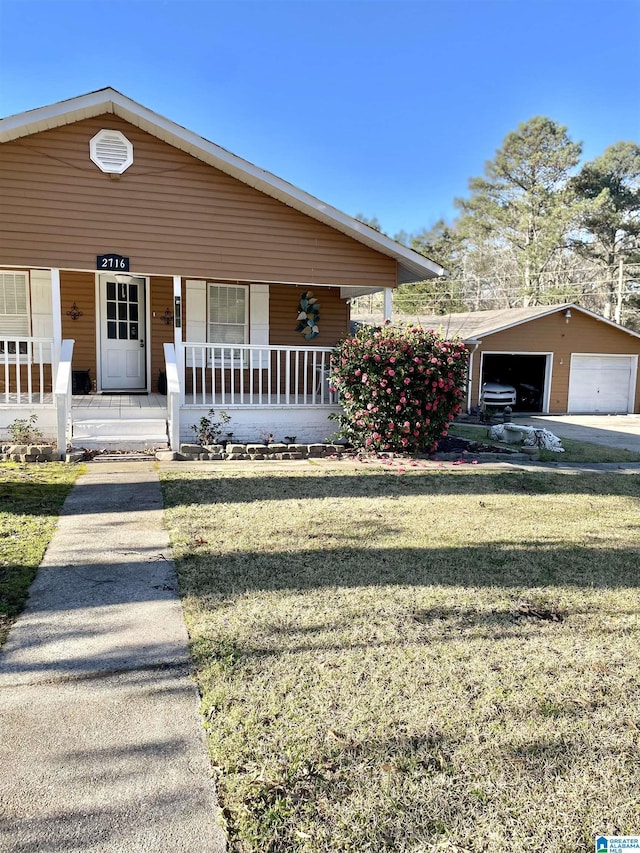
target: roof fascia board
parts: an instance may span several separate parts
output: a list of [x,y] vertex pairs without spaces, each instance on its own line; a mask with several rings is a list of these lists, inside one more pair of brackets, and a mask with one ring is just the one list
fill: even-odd
[[113,96],[119,95],[114,89],[104,89],[50,105],[0,119],[0,143],[9,141],[48,129],[75,122],[91,116],[115,112]]
[[216,145],[130,99],[113,89],[108,88],[0,120],[0,143],[104,113],[113,113],[143,130],[179,148],[264,193],[340,231],[375,250],[395,259],[399,263],[398,283],[420,281],[440,276],[445,272],[442,267],[289,183]]

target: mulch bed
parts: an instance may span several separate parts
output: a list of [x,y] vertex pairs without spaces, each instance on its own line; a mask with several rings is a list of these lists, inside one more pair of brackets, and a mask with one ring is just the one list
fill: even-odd
[[440,454],[475,454],[486,453],[508,455],[512,455],[512,452],[504,448],[498,447],[491,444],[450,436],[446,436],[439,441],[435,454],[429,454],[436,457]]

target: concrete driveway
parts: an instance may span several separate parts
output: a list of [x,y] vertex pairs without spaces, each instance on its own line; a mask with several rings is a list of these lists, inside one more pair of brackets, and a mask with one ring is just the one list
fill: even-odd
[[629,415],[566,415],[517,417],[515,420],[529,425],[547,429],[559,437],[624,449],[640,454],[640,413]]

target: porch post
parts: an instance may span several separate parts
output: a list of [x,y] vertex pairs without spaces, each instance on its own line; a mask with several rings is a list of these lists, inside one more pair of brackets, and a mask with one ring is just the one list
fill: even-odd
[[384,320],[389,322],[392,318],[392,288],[385,288],[384,293]]
[[174,308],[174,343],[177,369],[180,387],[180,402],[184,404],[185,372],[185,365],[182,329],[185,321],[185,307],[182,303],[182,293],[181,276],[173,275],[173,282]]
[[52,363],[52,375],[54,385],[57,373],[60,357],[62,338],[61,304],[60,283],[60,270],[51,268],[51,289],[52,311],[52,336],[53,340]]

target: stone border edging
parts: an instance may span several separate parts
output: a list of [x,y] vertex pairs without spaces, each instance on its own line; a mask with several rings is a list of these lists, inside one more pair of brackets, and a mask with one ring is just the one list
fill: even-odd
[[[180,444],[180,451],[160,450],[156,452],[156,460],[161,461],[252,461],[299,460],[317,458],[338,458],[358,454],[352,449],[340,444],[293,444],[275,443],[267,445],[258,443],[240,444],[235,443],[225,445],[210,445]],[[516,451],[497,453],[474,453],[470,451],[464,454],[458,453],[441,453],[428,458],[428,461],[437,462],[447,461],[512,462],[537,461],[540,453],[520,453]],[[404,454],[390,453],[377,454],[381,458],[398,457],[405,458]]]
[[225,446],[220,444],[212,445],[180,444],[180,451],[162,450],[156,452],[156,458],[160,461],[251,461],[274,460],[295,460],[315,458],[337,457],[344,453],[346,449],[342,444],[295,444],[273,443],[268,445],[257,443],[242,444],[230,443]]
[[54,449],[52,445],[32,444],[5,444],[0,446],[0,461],[27,462],[48,462],[53,461]]

